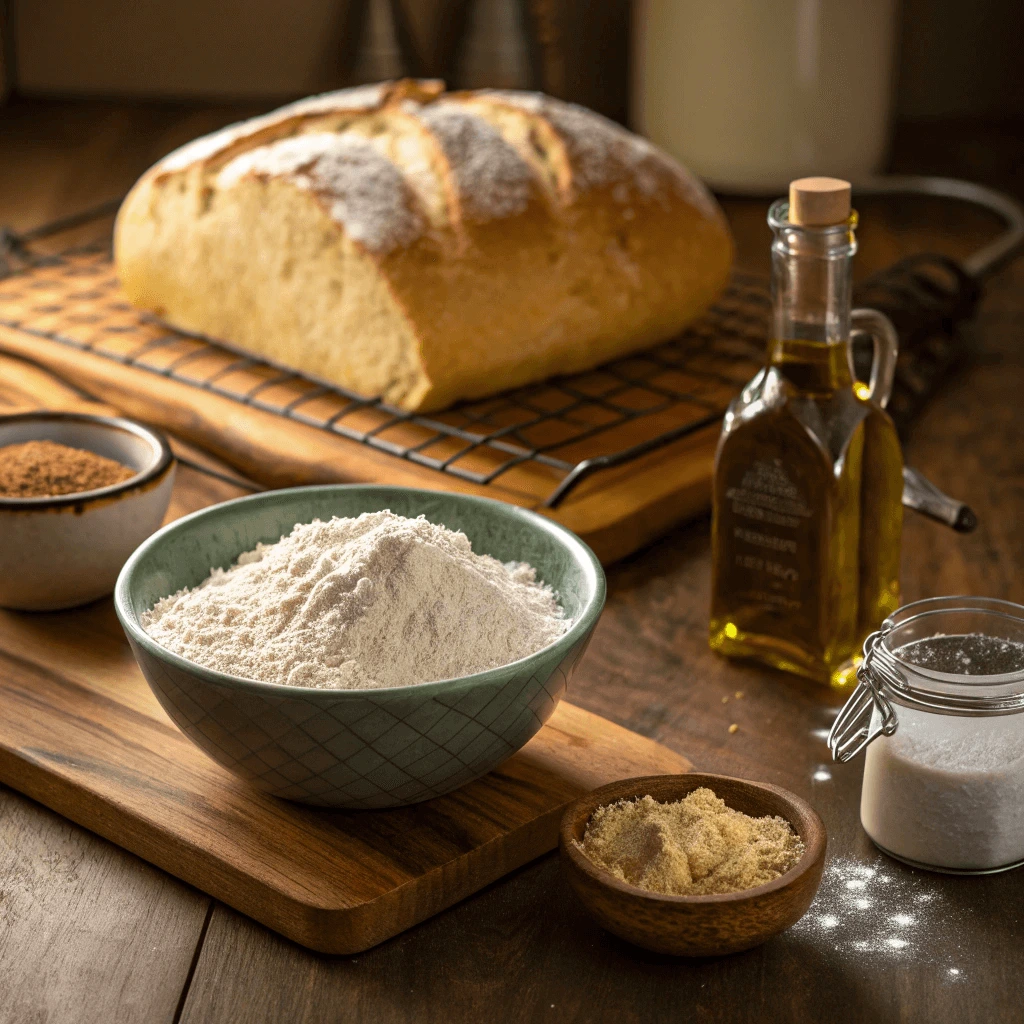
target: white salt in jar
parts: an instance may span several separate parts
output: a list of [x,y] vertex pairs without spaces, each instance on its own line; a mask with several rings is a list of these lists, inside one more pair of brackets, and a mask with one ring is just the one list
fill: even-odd
[[1008,602],[967,597],[923,600],[900,608],[865,643],[865,659],[858,671],[859,685],[838,717],[828,739],[835,760],[846,761],[867,747],[861,803],[861,821],[870,838],[886,853],[916,866],[956,873],[985,873],[1005,870],[1024,864],[1024,607]]

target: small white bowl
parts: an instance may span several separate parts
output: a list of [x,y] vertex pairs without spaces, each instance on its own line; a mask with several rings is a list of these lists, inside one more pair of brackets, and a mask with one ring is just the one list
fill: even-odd
[[73,494],[27,498],[0,497],[0,606],[20,610],[52,610],[78,606],[112,593],[120,570],[137,546],[159,528],[169,505],[174,473],[174,457],[166,440],[154,430],[129,420],[74,413],[40,412],[0,417],[0,447],[37,440],[48,440],[111,458],[136,471],[130,479],[108,487]]

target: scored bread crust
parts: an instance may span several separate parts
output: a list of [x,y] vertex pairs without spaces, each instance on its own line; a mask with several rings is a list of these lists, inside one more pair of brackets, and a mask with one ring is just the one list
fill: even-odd
[[703,185],[654,146],[591,111],[538,94],[492,90],[446,93],[441,82],[404,80],[315,96],[196,140],[169,155],[144,174],[121,206],[114,232],[117,271],[129,300],[183,329],[221,339],[248,352],[411,410],[431,410],[557,375],[582,371],[670,337],[706,310],[726,284],[733,248],[723,214]]

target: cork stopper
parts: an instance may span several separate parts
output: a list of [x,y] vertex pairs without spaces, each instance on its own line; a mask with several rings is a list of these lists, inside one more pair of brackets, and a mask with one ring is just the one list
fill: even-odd
[[792,181],[789,190],[789,223],[805,226],[821,227],[841,224],[847,222],[851,212],[851,183],[839,179],[824,177],[809,177]]

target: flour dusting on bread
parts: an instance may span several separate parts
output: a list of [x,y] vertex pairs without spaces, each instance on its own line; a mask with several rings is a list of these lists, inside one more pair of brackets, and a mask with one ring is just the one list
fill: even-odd
[[437,103],[423,108],[418,115],[439,141],[457,182],[461,208],[464,214],[480,222],[509,217],[523,212],[528,205],[534,180],[532,170],[499,132],[482,118],[451,103]]
[[213,158],[238,142],[256,135],[266,129],[285,124],[293,119],[325,114],[366,112],[380,109],[388,99],[389,88],[395,84],[388,82],[333,91],[309,97],[286,105],[267,114],[236,123],[185,144],[163,158],[153,170],[162,173],[178,171]]
[[590,110],[537,94],[496,91],[446,92],[438,81],[406,80],[319,95],[206,137],[177,151],[143,175],[123,204],[115,230],[115,259],[128,299],[176,326],[229,342],[236,348],[369,397],[381,397],[408,410],[428,411],[559,375],[587,370],[669,338],[708,309],[727,281],[733,249],[724,217],[703,185],[656,147]]
[[682,197],[709,212],[717,209],[714,199],[704,186],[644,138],[628,131],[603,116],[577,104],[557,100],[544,94],[503,90],[482,90],[479,95],[520,108],[549,122],[565,144],[573,166],[574,186],[580,191],[612,185],[615,199],[624,204],[631,199],[633,190],[648,198],[657,198],[669,187],[675,188]]
[[384,254],[400,246],[410,244],[421,233],[422,223],[414,208],[414,198],[399,169],[370,143],[358,137],[323,133],[299,135],[241,154],[223,168],[216,178],[219,189],[228,189],[246,175],[285,178],[300,188],[311,190],[324,200],[333,219],[344,228],[350,237],[374,253]]

